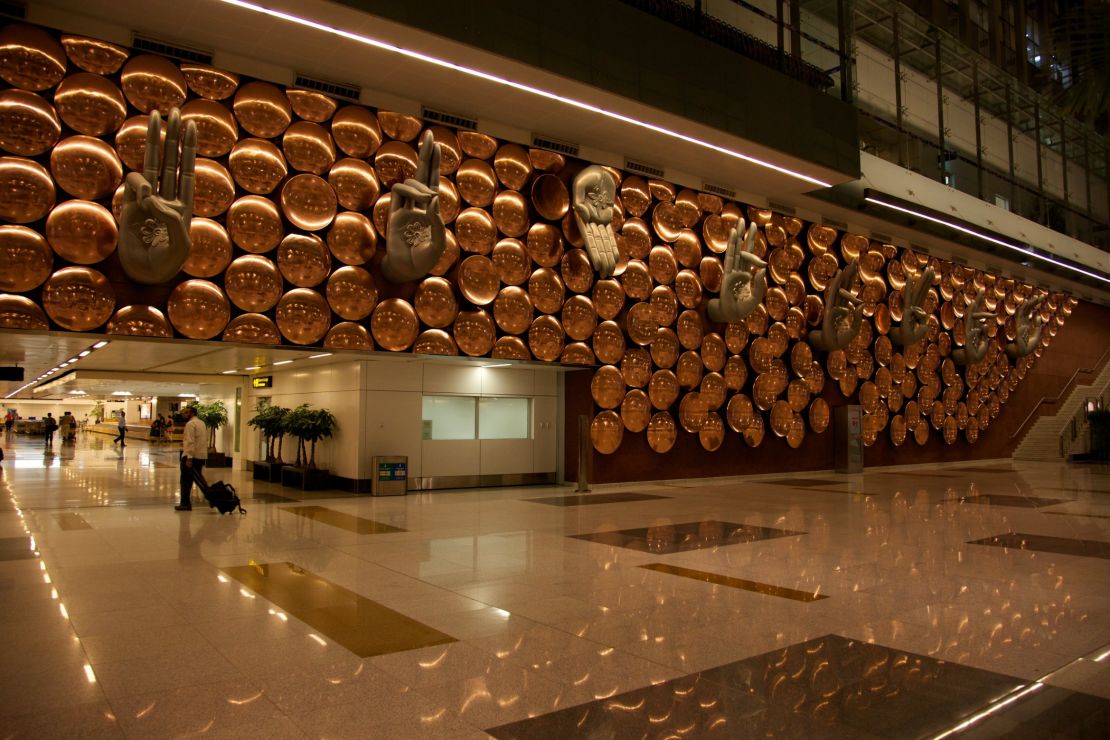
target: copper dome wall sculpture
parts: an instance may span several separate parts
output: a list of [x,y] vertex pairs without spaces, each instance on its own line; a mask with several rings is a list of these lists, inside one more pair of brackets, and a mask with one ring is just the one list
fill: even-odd
[[[862,404],[865,444],[889,433],[892,444],[977,441],[1071,312],[1075,299],[852,234],[603,166],[616,185],[611,224],[620,254],[611,276],[601,279],[593,269],[571,201],[574,179],[589,163],[467,131],[255,80],[196,63],[179,63],[94,40],[13,23],[0,33],[0,158],[0,329],[99,331],[114,334],[528,360],[594,367],[592,441],[598,453],[616,453],[626,436],[643,434],[650,448],[665,454],[682,434],[696,435],[705,450],[717,450],[731,433],[755,448],[770,433],[795,448],[830,425],[830,401]],[[140,286],[126,279],[115,251],[123,178],[142,165],[149,111],[176,108],[198,128],[198,151],[191,253],[180,274],[164,286]],[[393,285],[381,273],[392,185],[416,172],[418,140],[427,130],[441,147],[439,198],[447,245],[441,258],[423,279]],[[757,227],[752,254],[767,263],[764,300],[743,321],[725,324],[708,320],[706,305],[720,294],[730,233],[743,219]],[[864,306],[859,331],[843,349],[816,352],[805,340],[824,321],[824,292],[853,260],[859,265],[850,290]],[[903,321],[906,295],[930,268],[935,276],[921,304],[927,328],[922,339],[905,347],[892,341],[891,330]],[[982,289],[990,344],[982,361],[963,367],[952,357],[965,343],[965,314]],[[1012,359],[1004,349],[1019,336],[1015,313],[1041,294],[1035,311],[1046,323],[1033,354]]]

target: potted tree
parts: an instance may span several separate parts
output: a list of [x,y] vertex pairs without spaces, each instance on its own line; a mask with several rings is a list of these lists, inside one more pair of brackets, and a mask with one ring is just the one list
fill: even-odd
[[303,490],[315,490],[328,487],[330,480],[329,470],[320,470],[316,465],[315,458],[316,442],[333,436],[337,426],[335,416],[326,409],[310,409],[305,403],[290,411],[286,418],[287,431],[298,440],[297,460],[295,466],[282,468],[282,485],[300,486]]
[[271,482],[281,482],[281,469],[285,464],[282,459],[282,445],[286,431],[286,418],[290,412],[288,408],[272,405],[265,399],[261,399],[255,409],[256,415],[247,422],[249,426],[256,429],[262,434],[266,448],[266,458],[264,462],[258,460],[254,464],[254,478]]
[[218,399],[209,403],[196,402],[191,404],[195,410],[198,418],[204,423],[209,433],[208,454],[207,467],[229,467],[232,461],[223,453],[216,451],[216,433],[223,426],[227,424],[229,419],[227,410],[223,402]]

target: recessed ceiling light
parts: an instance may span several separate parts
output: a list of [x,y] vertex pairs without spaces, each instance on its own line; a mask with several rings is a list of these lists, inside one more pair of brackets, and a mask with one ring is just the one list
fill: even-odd
[[78,357],[72,357],[74,358],[70,358],[68,362],[72,364],[72,363],[76,363],[78,361]]
[[233,369],[229,370],[225,370],[220,374],[233,374],[238,372],[237,370]]
[[111,395],[116,396],[129,396],[133,395],[130,392],[126,391],[115,391],[111,393]]
[[308,358],[310,359],[316,359],[330,356],[334,353],[321,353],[319,354],[313,355]]
[[253,367],[248,367],[244,369],[247,371],[252,371],[261,369],[261,366],[251,366]]
[[292,360],[283,360],[285,361],[280,361],[272,363],[275,366],[283,365],[292,363],[294,361]]
[[86,349],[79,353],[78,357],[85,357],[91,354],[91,350]]
[[94,344],[92,348],[97,349],[104,347],[110,342],[103,340]]

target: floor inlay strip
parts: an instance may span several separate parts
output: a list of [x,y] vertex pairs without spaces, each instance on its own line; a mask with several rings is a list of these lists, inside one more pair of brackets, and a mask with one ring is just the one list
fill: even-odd
[[733,545],[777,538],[803,535],[807,532],[794,531],[712,520],[651,526],[650,527],[572,535],[569,537],[590,541],[595,543],[660,554],[664,554]]
[[828,596],[739,578],[662,563],[651,563],[638,566],[640,568],[738,589],[805,602],[810,602],[828,598]]
[[1072,516],[1088,518],[1097,518],[1110,519],[1110,514],[1097,514],[1081,513],[1058,511],[1047,511],[1042,513],[1046,514],[1066,516]]
[[631,492],[617,492],[613,493],[559,496],[527,499],[522,499],[528,502],[567,507],[585,505],[617,503],[670,498],[666,496],[646,494]]
[[1061,554],[1110,559],[1110,542],[1024,533],[1006,533],[973,541],[967,543],[1024,550],[1040,551]]
[[55,513],[54,517],[63,531],[84,530],[90,530],[92,528],[81,514],[71,512]]
[[359,656],[368,657],[456,642],[455,638],[360,595],[290,562],[224,567],[221,571],[288,613]]
[[407,530],[320,506],[296,506],[294,507],[282,507],[281,510],[316,521],[360,534],[376,534],[403,532]]
[[1024,508],[1039,508],[1071,502],[1071,499],[1046,498],[1041,497],[998,494],[981,494],[950,500],[956,502],[974,504],[983,504]]
[[0,538],[0,561],[10,561],[26,559],[33,559],[38,557],[35,553],[31,546],[31,538],[24,536],[22,537],[16,537]]
[[785,478],[783,479],[764,480],[752,481],[755,483],[796,487],[805,487],[835,485],[850,482],[845,480],[840,481],[836,480],[805,478]]

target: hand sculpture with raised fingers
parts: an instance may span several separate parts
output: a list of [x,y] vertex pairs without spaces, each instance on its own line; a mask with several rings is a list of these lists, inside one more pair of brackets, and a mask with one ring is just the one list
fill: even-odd
[[745,220],[741,218],[738,225],[730,234],[724,260],[720,297],[709,301],[707,309],[709,318],[714,321],[733,323],[742,321],[762,302],[766,289],[766,262],[754,255],[757,227],[753,222],[745,231]]
[[987,320],[995,318],[995,314],[991,312],[982,310],[985,304],[985,289],[980,289],[971,305],[967,309],[965,316],[965,347],[953,350],[952,355],[954,361],[958,364],[968,366],[974,365],[981,361],[985,356],[989,347],[990,339],[986,332]]
[[813,348],[828,351],[832,351],[845,348],[858,333],[861,326],[863,314],[863,301],[850,289],[859,271],[858,260],[853,260],[835,276],[825,290],[825,311],[821,329],[809,333],[807,340]]
[[927,315],[923,307],[930,288],[935,278],[935,271],[930,267],[924,270],[917,278],[906,285],[904,290],[905,302],[902,323],[890,329],[890,338],[897,344],[903,346],[909,346],[922,339],[928,331]]
[[420,279],[429,273],[439,260],[446,248],[446,231],[438,208],[441,147],[427,130],[420,141],[417,169],[413,177],[393,185],[386,238],[386,254],[382,264],[383,273],[388,280],[397,283]]
[[584,239],[590,262],[600,278],[608,278],[614,273],[619,257],[619,251],[612,223],[616,192],[616,186],[611,174],[601,166],[593,165],[582,170],[575,178],[573,184],[573,205],[578,227]]
[[1019,306],[1015,316],[1016,326],[1016,334],[1015,341],[1007,345],[1006,352],[1013,359],[1024,357],[1034,352],[1039,344],[1044,323],[1039,311],[1041,305],[1045,299],[1044,295],[1028,299]]
[[177,275],[188,257],[191,248],[190,229],[194,197],[194,174],[197,145],[197,130],[192,120],[186,123],[182,137],[180,112],[175,108],[170,112],[164,149],[161,144],[161,117],[157,111],[151,111],[149,118],[143,169],[142,173],[132,172],[126,177],[120,221],[118,252],[123,271],[135,282],[151,285],[163,283]]

